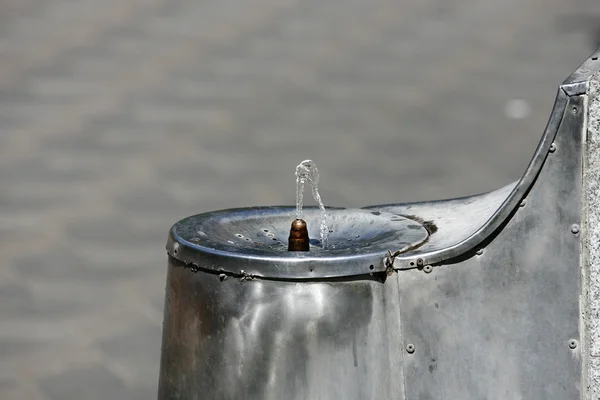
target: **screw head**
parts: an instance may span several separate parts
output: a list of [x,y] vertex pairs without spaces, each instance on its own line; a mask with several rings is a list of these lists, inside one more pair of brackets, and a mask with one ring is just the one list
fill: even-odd
[[570,349],[574,349],[577,348],[578,344],[577,340],[573,339],[572,339],[570,340],[569,341],[569,347]]
[[575,224],[574,223],[571,227],[571,231],[574,235],[575,234],[579,233],[580,229],[579,225]]
[[427,265],[423,267],[423,271],[426,273],[431,273],[432,271],[432,267],[431,265]]
[[417,259],[417,266],[422,267],[424,263],[422,258],[418,258],[420,259]]
[[550,152],[553,153],[556,151],[556,145],[553,143],[552,143],[549,149]]
[[406,350],[409,354],[413,354],[415,350],[415,348],[414,344],[410,343],[406,345]]

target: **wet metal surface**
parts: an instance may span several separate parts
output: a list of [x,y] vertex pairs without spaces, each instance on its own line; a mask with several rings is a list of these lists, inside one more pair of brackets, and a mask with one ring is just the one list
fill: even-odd
[[429,234],[426,228],[415,220],[387,213],[357,209],[328,209],[329,238],[327,249],[323,249],[315,238],[319,237],[320,211],[316,208],[305,208],[304,214],[313,243],[309,252],[288,252],[285,240],[289,233],[289,221],[294,219],[295,207],[258,207],[245,209],[224,210],[192,216],[178,222],[172,227],[167,245],[167,252],[192,267],[196,266],[215,271],[224,271],[239,274],[241,269],[253,276],[290,279],[319,278],[367,274],[385,271],[384,258],[390,248],[408,250],[419,247],[429,240]]

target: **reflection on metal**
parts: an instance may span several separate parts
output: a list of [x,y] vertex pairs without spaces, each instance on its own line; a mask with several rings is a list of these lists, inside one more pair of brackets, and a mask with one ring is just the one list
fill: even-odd
[[290,231],[288,239],[288,251],[309,251],[309,237],[308,232],[307,225],[305,221],[301,219],[295,219],[291,225]]
[[598,52],[560,86],[550,120],[528,168],[519,181],[491,193],[457,199],[369,207],[361,210],[331,209],[328,249],[323,250],[319,242],[319,213],[316,208],[304,210],[309,232],[297,244],[310,245],[310,252],[287,251],[285,240],[296,211],[293,207],[267,207],[219,211],[185,218],[172,227],[167,245],[169,257],[159,392],[159,400],[210,398],[221,399],[597,399],[600,386],[600,137],[600,92]]

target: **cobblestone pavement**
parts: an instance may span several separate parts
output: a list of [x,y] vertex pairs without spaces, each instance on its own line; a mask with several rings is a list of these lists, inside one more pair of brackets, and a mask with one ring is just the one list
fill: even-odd
[[545,126],[558,84],[599,44],[600,8],[595,0],[368,0],[8,0],[0,2],[0,398],[30,400],[109,399],[151,399],[156,397],[166,260],[164,246],[169,226],[183,216],[222,208],[257,205],[291,204],[294,200],[294,168],[302,159],[313,158],[321,170],[322,198],[330,205],[355,206],[460,196],[493,189],[520,177]]

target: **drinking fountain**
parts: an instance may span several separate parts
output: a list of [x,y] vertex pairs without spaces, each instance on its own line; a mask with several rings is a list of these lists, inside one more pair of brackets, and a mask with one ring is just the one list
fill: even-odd
[[520,180],[490,193],[456,199],[373,206],[362,209],[326,208],[326,245],[322,235],[323,209],[305,208],[296,229],[308,233],[309,251],[288,251],[291,225],[299,217],[295,207],[258,207],[216,211],[185,218],[172,226],[167,245],[168,265],[158,400],[222,399],[598,399],[600,383],[600,54],[598,50],[559,87],[550,119],[529,165]]

